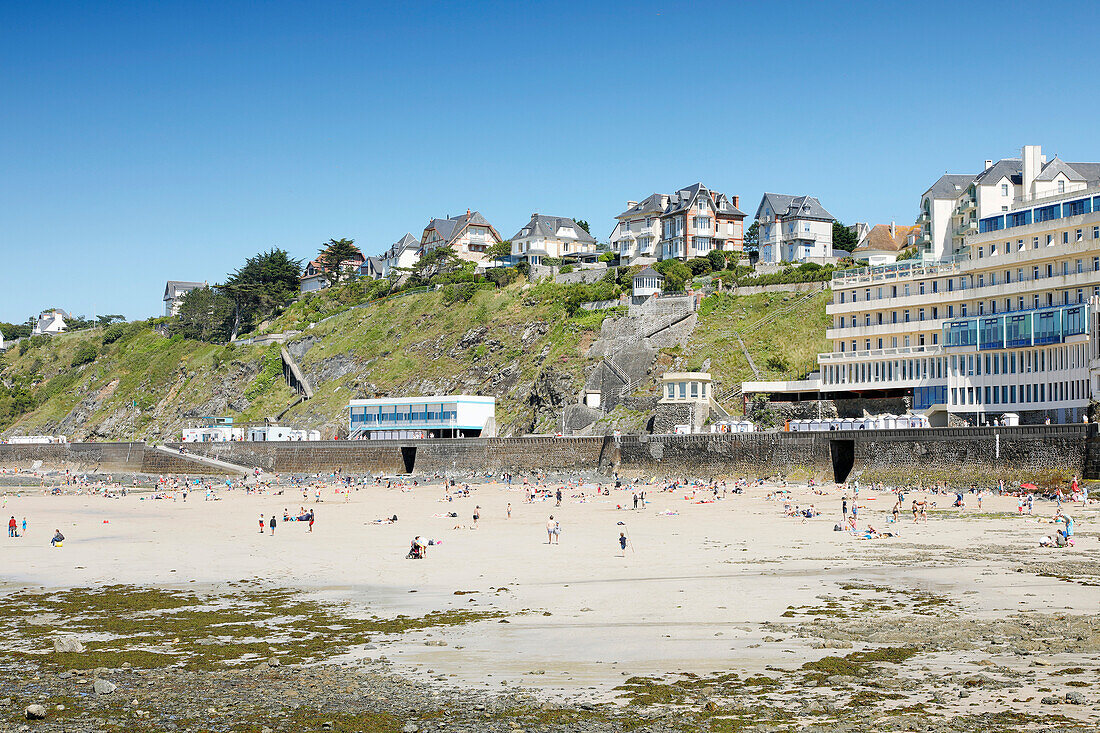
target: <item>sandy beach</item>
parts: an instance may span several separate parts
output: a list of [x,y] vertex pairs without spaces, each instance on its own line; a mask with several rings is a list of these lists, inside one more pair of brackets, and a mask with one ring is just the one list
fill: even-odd
[[[1097,506],[1063,505],[1076,524],[1075,547],[1039,548],[1038,538],[1053,533],[1054,502],[1039,501],[1032,516],[1018,516],[1016,497],[985,494],[980,512],[973,494],[966,509],[951,508],[955,494],[906,493],[899,523],[889,522],[895,494],[863,487],[856,503],[850,488],[804,486],[754,485],[716,500],[708,489],[637,484],[596,496],[596,485],[564,486],[561,507],[552,498],[526,503],[522,484],[473,483],[466,498],[430,479],[420,485],[361,486],[348,492],[329,484],[320,490],[278,486],[264,493],[222,490],[209,502],[201,490],[159,499],[144,491],[117,498],[9,490],[2,500],[2,516],[29,520],[25,537],[4,539],[2,575],[8,593],[121,584],[218,593],[234,580],[293,590],[302,597],[333,603],[334,615],[410,616],[453,610],[494,612],[493,619],[395,634],[338,655],[334,661],[387,665],[400,674],[474,688],[523,687],[551,699],[596,702],[622,699],[617,687],[634,676],[668,680],[678,673],[764,675],[796,671],[822,657],[890,646],[921,650],[899,675],[915,680],[903,697],[928,701],[951,685],[924,687],[919,678],[967,670],[1005,669],[1011,684],[980,687],[938,702],[945,714],[981,710],[1038,711],[1048,670],[1082,668],[1092,680],[1100,666],[1100,638],[1095,631],[1067,646],[1037,643],[1049,636],[1021,629],[1016,639],[1001,626],[1007,619],[1086,618],[1098,609]],[[844,495],[859,506],[858,524],[896,535],[868,541],[837,530]],[[1084,688],[1090,704],[1059,706],[1058,713],[1081,723],[1100,723],[1095,689]],[[423,561],[404,558],[415,535],[433,541]],[[281,518],[302,508],[315,511],[315,528]],[[928,521],[914,522],[909,510],[913,499],[929,502]],[[822,512],[815,518],[785,516],[784,502]],[[551,515],[561,524],[557,544],[548,544],[546,524]],[[278,517],[276,529],[259,532],[259,515]],[[632,494],[646,491],[645,507],[632,510]],[[49,545],[55,528],[66,535],[62,549]],[[618,540],[621,531],[630,539],[624,554]],[[374,522],[397,514],[394,525]]]

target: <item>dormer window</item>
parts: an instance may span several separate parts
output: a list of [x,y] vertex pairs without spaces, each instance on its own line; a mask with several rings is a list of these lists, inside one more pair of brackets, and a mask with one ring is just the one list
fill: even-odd
[[1065,192],[1065,181],[1060,179],[1057,183],[1057,191],[1060,195]]

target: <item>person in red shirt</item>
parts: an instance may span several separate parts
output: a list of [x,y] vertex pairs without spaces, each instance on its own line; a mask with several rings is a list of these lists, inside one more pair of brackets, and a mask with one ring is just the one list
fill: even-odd
[[16,537],[17,535],[16,529],[18,525],[14,516],[12,516],[9,521],[8,525],[9,537]]

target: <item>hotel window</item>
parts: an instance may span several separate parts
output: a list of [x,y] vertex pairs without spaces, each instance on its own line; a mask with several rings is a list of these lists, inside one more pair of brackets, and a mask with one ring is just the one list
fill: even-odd
[[1005,283],[1011,283],[1011,271],[1007,270],[1004,273],[1005,279]]
[[910,322],[910,312],[908,309],[904,310],[904,322],[906,323]]
[[940,281],[932,281],[931,285],[932,287],[932,292],[937,294],[938,290],[938,282]]
[[845,292],[841,290],[840,295],[840,301],[839,301],[842,305],[845,301]]
[[933,305],[931,313],[931,316],[933,320],[937,320],[938,318],[938,307]]
[[924,321],[925,319],[925,309],[921,307],[918,311],[918,320],[920,321]]
[[850,323],[851,327],[856,327],[857,324],[855,315],[851,315],[850,318]]
[[984,248],[979,246],[978,251],[978,258],[981,259],[984,257]]
[[1047,263],[1046,268],[1046,277],[1048,278],[1053,277],[1054,271],[1053,263]]
[[1079,303],[1083,302],[1083,288],[1076,288],[1076,302]]
[[918,345],[920,346],[924,346],[925,344],[925,335],[923,334],[919,334],[918,337]]
[[1033,237],[1033,249],[1038,249],[1039,247],[1039,238],[1037,237]]
[[1093,239],[1100,239],[1100,226],[1094,226],[1093,229]]
[[871,316],[869,313],[865,314],[865,326],[870,326],[871,324]]
[[891,286],[891,297],[896,299],[897,295],[897,286],[895,286],[897,285]]
[[920,295],[924,295],[925,293],[925,284],[923,281],[918,284],[918,294]]
[[1068,244],[1069,242],[1069,232],[1065,230],[1062,234],[1062,243],[1064,244]]
[[996,243],[992,243],[990,248],[990,252],[991,256],[995,256],[997,253],[997,247]]
[[1080,274],[1084,272],[1082,259],[1077,259],[1075,263],[1076,267],[1076,273]]
[[871,350],[871,340],[866,338],[865,343],[865,348],[868,352],[869,351]]
[[952,305],[948,305],[947,308],[947,317],[950,318],[954,317],[954,306]]
[[1046,245],[1050,247],[1053,243],[1054,239],[1054,235],[1053,234],[1049,234],[1047,235],[1046,236]]
[[978,277],[978,286],[979,288],[984,287],[984,274],[980,274]]
[[897,312],[892,310],[891,315],[891,323],[897,323]]
[[932,338],[932,344],[934,345],[938,344],[938,333],[934,332],[933,331]]
[[876,315],[876,317],[877,325],[881,325],[883,322],[883,313],[879,312]]
[[1079,242],[1083,241],[1083,229],[1075,229],[1075,242]]
[[878,350],[883,348],[883,339],[878,337],[877,342],[877,346]]
[[1004,183],[1001,186],[1001,190],[1002,196],[1007,196],[1008,194],[1008,184]]
[[1025,247],[1024,241],[1023,239],[1019,239],[1018,241],[1017,239],[1017,250],[1019,251],[1023,251]]
[[962,303],[961,305],[960,303],[960,313],[962,317],[966,317],[967,315],[967,305],[966,303]]
[[1040,278],[1040,271],[1038,266],[1033,266],[1032,280],[1036,280]]

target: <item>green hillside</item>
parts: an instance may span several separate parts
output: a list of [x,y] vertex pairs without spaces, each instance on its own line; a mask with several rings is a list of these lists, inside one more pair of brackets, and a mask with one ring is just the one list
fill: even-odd
[[[344,408],[349,398],[467,392],[494,395],[498,399],[497,422],[502,435],[556,431],[564,405],[575,402],[587,373],[597,362],[584,356],[605,318],[618,316],[624,308],[568,315],[562,287],[517,283],[504,287],[410,293],[364,305],[364,292],[354,284],[306,296],[258,329],[257,333],[292,333],[287,345],[312,383],[316,396],[291,408],[282,419],[287,424],[316,427],[331,435],[344,425]],[[0,357],[0,434],[64,434],[72,438],[174,440],[181,428],[206,415],[231,415],[239,421],[259,421],[282,411],[297,398],[283,380],[278,346],[215,345],[168,335],[165,318],[24,341]],[[753,375],[734,333],[740,331],[763,379],[796,378],[812,368],[814,354],[824,349],[826,292],[808,298],[786,293],[750,296],[714,295],[704,300],[697,327],[687,346],[662,350],[649,383],[639,386],[640,395],[653,394],[656,376],[668,368],[698,369],[708,360],[720,394]],[[635,429],[638,416],[624,416],[621,427]],[[776,313],[774,321],[760,325],[760,320]]]

